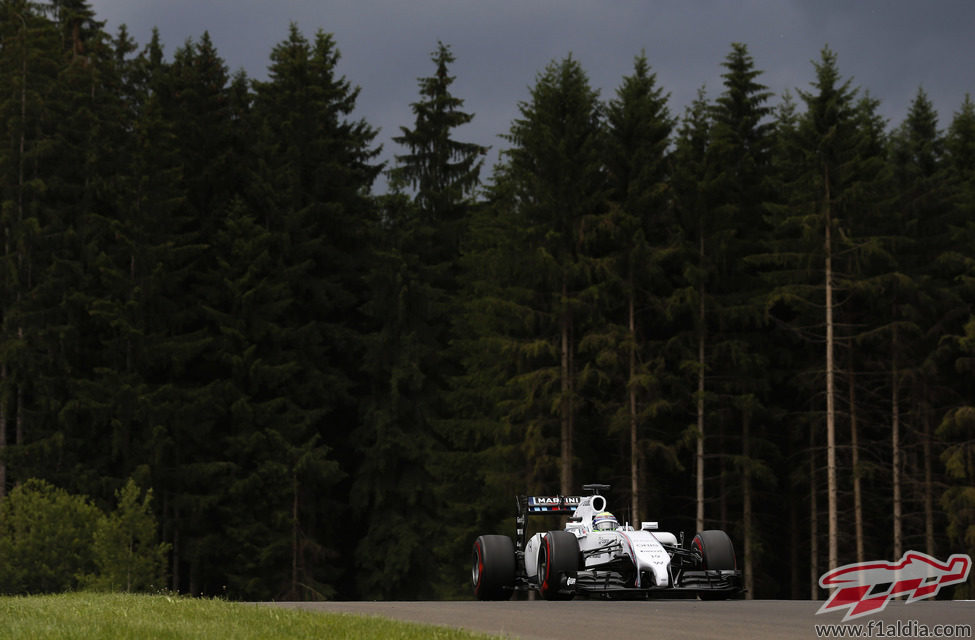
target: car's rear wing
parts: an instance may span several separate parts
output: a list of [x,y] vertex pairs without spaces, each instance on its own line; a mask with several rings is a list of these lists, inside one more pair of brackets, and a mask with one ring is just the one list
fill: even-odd
[[[529,496],[525,495],[517,496],[516,536],[515,540],[516,552],[523,552],[525,547],[527,516],[536,516],[557,515],[572,516],[584,500],[600,500],[602,504],[597,508],[602,511],[605,507],[605,499],[599,493],[610,489],[610,485],[600,484],[585,484],[583,489],[592,493],[592,496]],[[600,503],[592,502],[593,506]]]
[[572,515],[583,499],[581,496],[521,496],[525,500],[524,509],[519,509],[529,515]]
[[523,496],[517,496],[518,509],[516,519],[516,533],[515,540],[516,552],[523,552],[525,547],[527,517],[532,516],[562,515],[571,516],[583,500],[582,496]]

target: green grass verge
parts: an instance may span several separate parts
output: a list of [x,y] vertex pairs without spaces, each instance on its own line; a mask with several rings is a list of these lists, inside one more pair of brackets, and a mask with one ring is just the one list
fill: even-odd
[[354,615],[312,612],[216,600],[160,595],[108,594],[82,592],[57,595],[20,597],[0,597],[0,638],[21,640],[76,639],[95,640],[194,639],[221,640],[321,638],[326,639],[405,639],[472,640],[494,637],[460,630]]

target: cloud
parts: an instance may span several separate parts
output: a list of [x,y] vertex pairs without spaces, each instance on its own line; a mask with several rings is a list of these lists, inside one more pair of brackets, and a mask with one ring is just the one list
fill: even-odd
[[477,117],[457,137],[498,148],[530,86],[547,63],[571,53],[585,66],[593,86],[608,100],[632,66],[633,57],[644,49],[660,85],[671,94],[671,111],[679,116],[703,84],[712,99],[721,92],[721,64],[734,41],[746,43],[762,75],[759,79],[775,93],[809,87],[815,76],[812,63],[827,43],[837,54],[840,73],[881,101],[881,114],[898,125],[921,84],[941,114],[943,127],[975,84],[970,28],[975,22],[975,4],[966,0],[937,0],[921,3],[910,0],[789,0],[746,0],[732,3],[721,0],[610,0],[603,2],[576,0],[411,0],[165,0],[93,0],[95,13],[113,29],[125,21],[139,44],[147,43],[152,26],[158,26],[168,53],[207,30],[231,70],[243,67],[251,77],[264,79],[272,46],[285,38],[291,21],[310,37],[319,29],[333,33],[342,55],[338,70],[361,89],[358,115],[380,129],[387,160],[398,150],[389,139],[412,120],[409,104],[417,99],[417,78],[433,72],[429,56],[439,40],[451,45],[456,57],[454,92]]

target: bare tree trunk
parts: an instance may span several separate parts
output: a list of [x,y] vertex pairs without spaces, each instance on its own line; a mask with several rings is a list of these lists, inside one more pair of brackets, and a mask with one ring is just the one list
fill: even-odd
[[132,591],[132,574],[135,552],[135,541],[130,534],[128,540],[125,566],[126,570],[126,588],[125,590],[127,593]]
[[180,582],[181,578],[180,571],[180,559],[182,551],[181,546],[180,533],[179,514],[178,510],[175,506],[172,513],[173,529],[173,538],[171,555],[172,563],[172,587],[175,592],[180,593]]
[[850,412],[851,447],[853,474],[853,487],[856,555],[858,564],[864,562],[863,514],[858,441],[857,407],[855,400],[855,377],[852,359],[852,346],[848,371]]
[[[23,415],[24,411],[23,404],[23,385],[19,384],[17,386],[15,409],[16,416],[15,421],[15,444],[19,446],[25,444],[24,437],[24,424]],[[23,331],[21,327],[18,330],[20,339],[23,339]]]
[[790,599],[797,600],[801,598],[801,579],[799,570],[800,564],[800,546],[798,497],[790,482],[789,499],[790,531],[790,548],[789,552],[790,574]]
[[[728,461],[725,450],[721,445],[718,449],[722,452],[719,459],[720,460],[719,485],[718,489],[719,497],[719,521],[722,528],[726,527],[729,523],[728,506],[728,493],[726,485],[728,474]],[[719,424],[719,430],[718,437],[720,443],[725,443],[725,418],[722,414]]]
[[[704,511],[705,477],[704,473],[705,431],[704,399],[705,383],[705,345],[706,339],[704,287],[702,283],[699,290],[698,329],[698,374],[697,397],[697,427],[698,431],[696,449],[696,531],[704,531]],[[704,259],[704,241],[702,232],[699,245],[700,258],[702,266]]]
[[835,425],[835,385],[834,346],[832,250],[831,245],[831,223],[829,174],[828,167],[825,171],[825,197],[826,201],[825,220],[825,269],[826,345],[826,385],[827,467],[828,529],[828,562],[830,570],[838,566],[838,503]]
[[574,349],[574,330],[573,319],[570,312],[567,312],[568,332],[568,383],[569,387],[568,408],[568,463],[567,467],[569,492],[575,491],[573,468],[574,454],[575,397],[575,372]]
[[698,369],[697,427],[698,433],[696,448],[696,531],[704,530],[705,473],[704,464],[705,444],[704,429],[705,425],[704,414],[704,364],[704,350],[705,346],[704,336],[699,336],[698,354],[699,358]]
[[810,428],[809,459],[810,501],[810,599],[814,601],[819,599],[818,583],[819,579],[819,570],[818,557],[819,553],[818,542],[818,512],[816,478],[815,435],[815,430]]
[[6,496],[6,465],[4,461],[4,455],[6,447],[7,435],[7,404],[5,396],[2,391],[6,384],[7,374],[7,369],[5,362],[0,365],[0,501]]
[[298,509],[299,504],[298,495],[298,488],[297,471],[293,468],[293,488],[292,523],[292,551],[291,574],[291,592],[290,597],[294,600],[298,600],[298,566],[299,544],[299,532]]
[[742,453],[744,465],[742,477],[743,505],[743,534],[744,574],[746,594],[746,599],[754,599],[754,593],[753,556],[752,551],[752,499],[750,463],[750,416],[747,410],[742,415]]
[[640,497],[638,432],[637,413],[636,390],[634,383],[636,376],[636,337],[633,280],[631,273],[630,282],[629,307],[629,325],[630,339],[628,396],[629,396],[630,443],[631,460],[630,465],[632,509],[632,518],[635,527],[640,525]]
[[196,552],[191,555],[189,562],[189,594],[194,597],[202,596],[202,592],[200,586],[200,559],[199,552]]
[[932,461],[932,438],[930,418],[926,412],[923,419],[924,423],[923,454],[924,480],[923,496],[925,519],[925,538],[926,554],[933,556],[935,552],[934,521],[934,495]]
[[560,421],[561,427],[561,462],[560,485],[562,495],[568,495],[572,493],[572,421],[571,417],[572,407],[571,361],[570,354],[570,323],[569,312],[567,308],[567,283],[563,277],[562,291],[561,340],[561,363],[560,367],[561,381]]
[[893,493],[893,543],[894,559],[899,559],[902,555],[903,550],[902,533],[902,505],[901,468],[900,422],[899,409],[899,389],[896,351],[897,347],[897,331],[895,325],[892,336],[891,402],[892,422],[892,471]]

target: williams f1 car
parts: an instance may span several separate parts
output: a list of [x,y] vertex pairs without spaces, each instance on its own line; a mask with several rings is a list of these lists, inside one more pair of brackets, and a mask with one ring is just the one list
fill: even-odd
[[[593,493],[588,496],[518,496],[515,539],[502,535],[482,535],[473,543],[472,576],[474,596],[480,600],[508,599],[517,591],[537,591],[547,600],[568,600],[578,595],[607,598],[691,597],[706,599],[727,599],[741,594],[742,574],[737,568],[734,547],[728,535],[723,530],[706,530],[697,533],[687,546],[683,536],[657,530],[657,522],[642,522],[639,530],[625,523],[621,525],[607,509],[606,499],[598,492],[609,490],[608,485],[585,485],[583,489]],[[569,515],[564,529],[535,533],[526,542],[526,527],[529,516]]]

